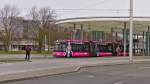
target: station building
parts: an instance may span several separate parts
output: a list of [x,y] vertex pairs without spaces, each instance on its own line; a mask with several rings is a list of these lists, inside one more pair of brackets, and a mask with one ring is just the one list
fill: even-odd
[[[94,40],[99,41],[103,40],[108,41],[126,41],[126,43],[129,43],[129,17],[125,17],[121,16],[119,17],[87,17],[71,18],[58,20],[57,23],[58,24],[62,27],[66,28],[70,30],[69,32],[70,32],[67,38],[66,39],[86,40]],[[150,17],[134,17],[133,22],[133,49],[134,55],[150,55]]]

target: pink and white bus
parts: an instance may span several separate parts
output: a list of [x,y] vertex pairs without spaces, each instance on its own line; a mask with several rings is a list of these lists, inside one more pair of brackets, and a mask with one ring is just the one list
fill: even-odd
[[[53,55],[55,57],[91,57],[95,56],[100,57],[113,56],[117,56],[116,49],[118,45],[121,49],[120,53],[119,51],[119,56],[124,56],[123,48],[123,44],[118,42],[108,42],[104,41],[106,42],[93,41],[89,41],[75,40],[63,40],[59,41],[56,41],[55,50],[54,48]],[[125,49],[127,49],[125,53],[127,57],[129,55],[128,50],[128,45],[127,48]]]
[[95,48],[93,43],[89,41],[75,40],[64,40],[60,41],[56,41],[55,50],[54,48],[53,56],[56,57],[86,57],[95,56],[95,49],[93,48]]

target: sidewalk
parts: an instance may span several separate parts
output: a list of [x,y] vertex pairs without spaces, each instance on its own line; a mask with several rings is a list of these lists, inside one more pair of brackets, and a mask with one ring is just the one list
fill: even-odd
[[[10,58],[10,60],[17,59],[25,59],[25,54],[0,54],[0,60],[5,60],[5,59],[9,60]],[[31,54],[31,57],[30,55],[31,59],[45,59],[53,57],[48,55],[48,54]]]
[[[123,64],[127,64],[129,63],[128,58],[130,57],[106,57],[108,58],[100,57],[96,57],[94,58],[58,58],[37,60],[32,60],[32,62],[28,62],[14,63],[4,63],[0,64],[0,82],[5,81],[15,80],[22,79],[37,77],[49,75],[51,75],[65,73],[78,71],[80,68],[84,67],[101,65],[102,66],[106,65]],[[145,62],[150,62],[150,57],[140,56],[136,57],[134,57],[134,63]]]

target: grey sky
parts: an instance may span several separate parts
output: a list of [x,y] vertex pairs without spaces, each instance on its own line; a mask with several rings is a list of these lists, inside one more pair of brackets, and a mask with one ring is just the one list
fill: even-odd
[[[0,7],[1,8],[6,4],[15,5],[20,9],[22,13],[21,15],[25,16],[28,10],[33,6],[41,7],[48,6],[52,8],[52,9],[56,9],[57,15],[58,13],[58,18],[68,18],[75,17],[92,16],[127,16],[128,14],[129,4],[129,0],[1,0]],[[150,0],[134,0],[134,15],[137,16],[150,16]],[[83,10],[62,10],[64,9],[85,9]]]

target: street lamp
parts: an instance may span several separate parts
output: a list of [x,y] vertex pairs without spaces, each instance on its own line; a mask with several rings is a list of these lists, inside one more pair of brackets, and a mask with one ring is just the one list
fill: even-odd
[[130,14],[130,20],[129,18],[130,22],[130,33],[129,46],[129,62],[132,63],[133,63],[133,47],[132,49],[133,43],[133,0],[130,0],[130,7],[129,14],[130,12],[129,16]]

